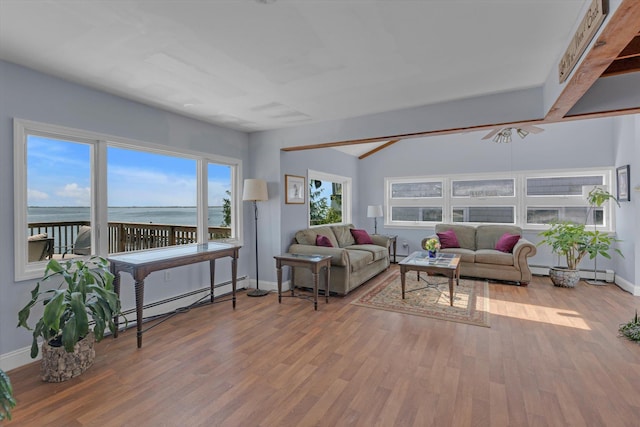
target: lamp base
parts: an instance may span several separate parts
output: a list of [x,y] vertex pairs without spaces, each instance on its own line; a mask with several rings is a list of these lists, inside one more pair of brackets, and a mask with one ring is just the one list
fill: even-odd
[[253,289],[247,292],[248,297],[249,296],[252,297],[260,297],[265,296],[270,293],[268,292],[270,291],[258,289]]
[[606,285],[610,284],[609,283],[598,280],[587,280],[585,281],[587,284],[601,286]]

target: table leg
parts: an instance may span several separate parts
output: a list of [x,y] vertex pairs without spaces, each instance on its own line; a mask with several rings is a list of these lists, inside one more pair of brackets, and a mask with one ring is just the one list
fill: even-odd
[[[110,267],[111,272],[114,276],[113,283],[114,291],[119,298],[120,296],[120,275],[118,271],[117,272],[112,262],[111,267],[111,269]],[[113,320],[115,325],[114,338],[117,338],[119,329],[119,315],[116,315]]]
[[319,272],[315,271],[312,274],[313,278],[314,292],[314,308],[317,312],[318,296],[318,273]]
[[402,269],[401,267],[401,285],[402,295],[402,299],[405,299],[405,278],[406,272],[403,267]]
[[210,291],[211,293],[210,298],[210,302],[213,303],[214,301],[214,297],[215,279],[214,281],[215,273],[215,260],[210,260]]
[[290,266],[290,277],[291,275],[290,282],[290,291],[292,298],[294,295],[295,272],[295,268],[294,266]]
[[282,270],[280,265],[279,264],[276,266],[277,274],[278,296],[278,302],[281,303],[282,283]]
[[392,243],[393,249],[393,262],[395,265],[396,261],[397,245],[397,241],[395,238]]
[[235,309],[236,305],[236,298],[237,276],[237,252],[232,258],[232,308]]
[[329,301],[329,293],[330,271],[330,267],[328,266],[326,267],[325,268],[326,273],[325,280],[325,298],[327,305]]
[[136,315],[137,317],[136,321],[137,331],[137,347],[140,348],[142,347],[142,341],[143,311],[144,287],[144,279],[140,280],[135,280]]
[[455,272],[449,277],[449,281],[450,299],[450,306],[453,306],[454,296],[454,284],[453,286]]

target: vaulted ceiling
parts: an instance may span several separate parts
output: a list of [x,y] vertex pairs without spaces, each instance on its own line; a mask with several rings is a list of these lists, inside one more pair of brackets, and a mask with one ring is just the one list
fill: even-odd
[[[130,99],[231,128],[250,132],[340,119],[543,85],[555,68],[590,0],[424,0],[375,0],[310,1],[294,0],[150,1],[0,0],[0,58]],[[618,60],[604,64],[602,56],[593,58],[588,78],[567,85],[571,93],[560,97],[552,112],[554,120],[564,118],[575,103],[600,75],[616,74],[638,68],[640,45],[638,16],[631,18],[634,33],[617,42],[624,45],[612,54]],[[636,0],[622,0],[637,13]]]

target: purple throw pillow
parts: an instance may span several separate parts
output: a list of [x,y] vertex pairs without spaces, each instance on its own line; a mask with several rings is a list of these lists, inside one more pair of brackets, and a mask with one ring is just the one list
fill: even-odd
[[357,229],[350,229],[351,233],[355,240],[356,240],[356,244],[360,245],[369,244],[373,244],[373,242],[371,238],[365,230]]
[[327,236],[321,235],[317,235],[316,238],[316,246],[333,247],[333,246],[330,240]]
[[456,235],[454,231],[451,229],[443,232],[436,233],[441,245],[441,249],[452,248],[459,248],[460,246]]
[[508,233],[504,233],[500,238],[496,244],[495,249],[507,253],[511,253],[514,247],[519,240],[521,235],[513,235]]

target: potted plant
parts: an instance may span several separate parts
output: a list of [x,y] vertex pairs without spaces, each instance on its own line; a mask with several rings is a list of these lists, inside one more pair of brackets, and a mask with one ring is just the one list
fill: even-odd
[[424,244],[424,249],[428,251],[428,256],[431,258],[435,257],[437,253],[437,250],[439,250],[441,246],[439,240],[436,238],[431,238],[427,240],[426,240]]
[[[65,381],[82,373],[91,366],[95,357],[93,346],[95,341],[101,340],[107,327],[113,334],[115,330],[114,316],[122,315],[120,301],[113,288],[113,276],[108,268],[108,260],[95,256],[88,259],[75,259],[63,262],[53,259],[48,262],[42,279],[31,292],[31,300],[20,311],[18,325],[34,331],[30,357],[35,358],[39,353],[38,340],[39,336],[43,338],[42,348],[43,356],[41,368],[41,376],[44,381],[55,382]],[[27,323],[31,310],[40,301],[44,306],[44,311],[33,329]],[[41,285],[53,284],[58,286],[53,289],[41,290]],[[93,328],[90,327],[89,317],[93,322]]]
[[636,311],[635,317],[629,322],[625,324],[620,325],[619,330],[620,334],[625,337],[632,341],[640,343],[640,320],[637,310]]
[[16,406],[16,402],[13,396],[13,389],[9,378],[4,371],[0,369],[0,421],[4,420],[5,418],[11,420],[11,409]]
[[[584,225],[568,221],[553,223],[549,229],[538,234],[544,238],[537,245],[548,244],[551,248],[552,252],[565,257],[567,268],[557,267],[551,267],[549,274],[554,285],[564,287],[574,287],[580,279],[578,265],[587,254],[591,260],[600,255],[608,259],[612,258],[609,253],[613,244],[619,240],[606,233],[598,231],[594,226],[594,230],[587,230],[586,225],[588,217],[594,206],[600,206],[606,201],[614,197],[601,187],[594,187],[587,196],[590,206]],[[620,250],[615,247],[614,251],[621,255]]]

